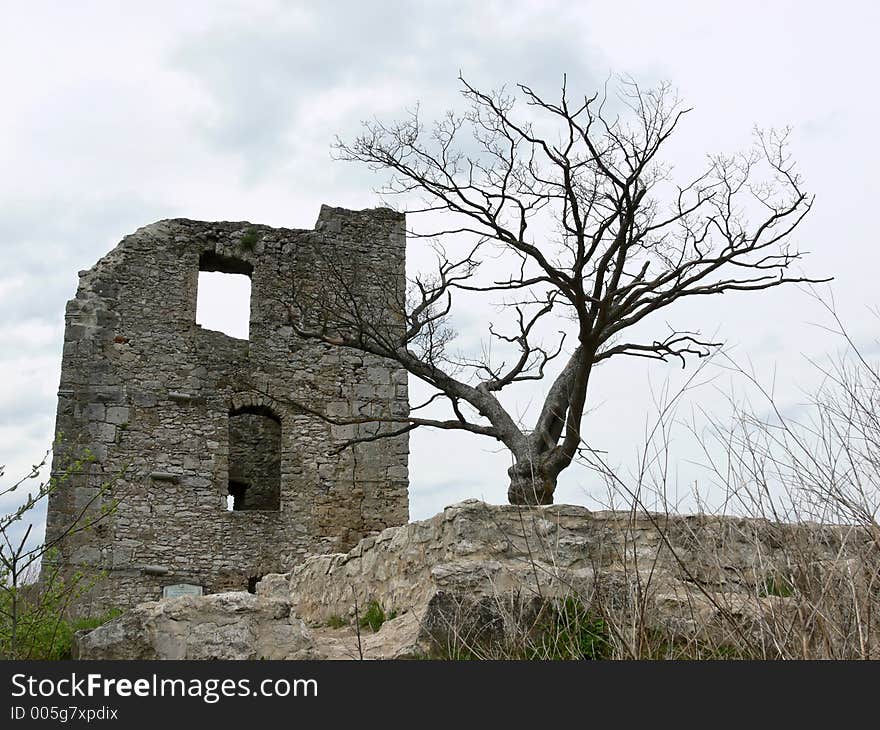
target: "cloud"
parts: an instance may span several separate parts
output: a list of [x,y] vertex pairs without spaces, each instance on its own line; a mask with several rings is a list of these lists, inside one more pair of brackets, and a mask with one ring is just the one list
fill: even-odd
[[180,39],[169,60],[172,67],[190,75],[210,102],[211,113],[196,123],[196,132],[219,150],[239,156],[248,180],[255,181],[289,167],[297,156],[326,160],[334,134],[353,134],[359,120],[389,114],[400,115],[402,108],[420,102],[432,115],[458,100],[458,69],[479,84],[494,87],[519,81],[555,90],[560,87],[564,70],[590,85],[593,81],[590,50],[565,29],[566,10],[562,4],[520,5],[512,10],[509,4],[457,2],[419,6],[404,2],[373,4],[345,2],[308,10],[296,5],[275,7],[270,16],[259,13],[244,21],[220,23]]
[[[376,206],[377,175],[357,166],[330,161],[333,135],[351,136],[366,117],[397,118],[418,101],[428,119],[459,102],[457,71],[484,89],[522,81],[547,94],[555,94],[566,71],[572,88],[589,92],[604,82],[609,72],[633,72],[643,81],[670,78],[696,110],[670,148],[679,169],[699,163],[706,151],[731,150],[747,140],[752,124],[794,123],[797,156],[819,198],[800,236],[810,271],[835,274],[841,310],[850,316],[858,340],[870,339],[876,322],[862,313],[873,301],[880,256],[871,211],[880,194],[878,151],[870,142],[880,109],[873,89],[878,8],[860,3],[830,14],[818,5],[749,3],[709,7],[705,3],[409,2],[304,4],[269,0],[157,2],[137,8],[121,3],[19,3],[9,17],[0,62],[6,70],[4,92],[9,111],[0,118],[0,343],[0,439],[13,475],[36,459],[51,440],[64,306],[77,287],[77,271],[90,267],[124,235],[153,220],[172,216],[251,221],[290,227],[311,227],[321,202],[354,207]],[[829,350],[829,343],[803,321],[821,318],[799,291],[722,298],[676,309],[674,324],[716,333],[754,357],[755,368],[765,374],[778,364],[783,397],[794,403],[810,377],[800,356]],[[506,454],[493,452],[494,443],[465,436],[416,431],[412,443],[412,514],[420,517],[467,495],[504,501]],[[590,405],[601,404],[589,417],[584,437],[617,464],[630,463],[644,432],[644,414],[651,404],[651,383],[679,373],[655,364],[623,362],[597,369]],[[493,308],[468,307],[455,321],[466,349],[477,349]],[[559,498],[587,502],[603,488],[593,475],[572,469],[560,485]],[[724,399],[701,390],[690,404],[722,409]],[[519,405],[540,399],[541,387],[518,397]],[[410,244],[410,263],[424,260],[415,242]],[[656,321],[641,331],[647,337],[666,324]],[[440,447],[456,459],[436,459]]]
[[32,191],[3,199],[0,205],[0,249],[5,268],[0,275],[0,373],[0,463],[6,464],[9,478],[20,474],[49,447],[53,439],[55,404],[60,371],[65,303],[75,294],[78,279],[77,272],[91,266],[119,240],[121,232],[129,232],[158,215],[151,205],[133,197],[108,199],[96,205],[71,190],[68,196],[60,197],[49,194],[39,197]]

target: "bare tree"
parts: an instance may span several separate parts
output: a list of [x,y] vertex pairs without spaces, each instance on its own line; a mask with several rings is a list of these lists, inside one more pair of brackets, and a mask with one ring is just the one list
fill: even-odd
[[[524,84],[513,93],[480,91],[459,76],[469,108],[462,116],[450,113],[426,129],[417,110],[397,123],[366,122],[360,137],[334,145],[338,158],[364,163],[389,175],[382,196],[403,196],[409,216],[424,215],[432,228],[409,231],[410,239],[433,239],[438,256],[436,272],[410,280],[404,297],[389,282],[387,298],[370,306],[356,295],[357,285],[330,266],[323,288],[299,292],[291,316],[297,335],[390,358],[433,389],[432,397],[406,415],[382,417],[367,413],[362,421],[380,424],[374,432],[351,439],[350,444],[405,432],[421,426],[461,430],[497,439],[513,453],[508,497],[513,504],[551,504],[558,476],[577,455],[591,372],[597,364],[620,354],[662,360],[705,356],[716,345],[695,332],[671,330],[665,336],[643,340],[632,334],[640,322],[686,297],[765,289],[786,283],[817,281],[789,272],[801,254],[791,243],[792,234],[813,205],[788,153],[788,131],[756,131],[753,149],[733,156],[709,156],[703,172],[683,184],[675,184],[660,153],[687,113],[667,84],[645,91],[630,79],[621,80],[617,95],[571,96],[564,81],[560,101],[550,103]],[[496,362],[489,352],[476,360],[459,357],[450,348],[455,336],[450,324],[454,296],[500,293],[515,321],[512,332],[489,326],[490,340],[517,352],[510,362]],[[524,426],[500,400],[501,391],[522,381],[542,379],[556,358],[560,363],[535,421]],[[564,322],[565,333],[549,347],[541,342],[549,322]],[[419,417],[420,408],[443,402],[449,417]],[[448,256],[449,247],[461,249],[461,255]]]

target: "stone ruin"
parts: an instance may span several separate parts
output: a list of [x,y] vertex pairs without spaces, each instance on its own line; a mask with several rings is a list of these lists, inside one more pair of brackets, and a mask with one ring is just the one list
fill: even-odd
[[[91,269],[80,273],[79,290],[67,306],[53,471],[60,487],[49,496],[47,541],[60,539],[71,524],[97,518],[92,527],[64,537],[54,561],[65,572],[80,571],[97,579],[87,598],[90,609],[123,608],[179,592],[252,591],[262,575],[288,571],[310,554],[346,551],[363,537],[408,521],[408,437],[404,434],[336,452],[360,427],[343,422],[368,408],[371,416],[408,413],[407,373],[382,358],[297,338],[291,325],[294,290],[311,287],[326,276],[326,261],[349,273],[363,302],[402,295],[405,284],[405,216],[387,209],[353,211],[323,206],[314,230],[288,230],[247,223],[164,220],[142,228],[126,238]],[[199,272],[222,272],[251,278],[249,339],[238,339],[195,324]],[[90,455],[83,469],[70,469],[85,453]]]

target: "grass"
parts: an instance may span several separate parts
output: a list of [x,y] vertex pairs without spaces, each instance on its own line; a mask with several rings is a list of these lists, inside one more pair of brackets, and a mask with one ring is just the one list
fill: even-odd
[[[572,595],[560,601],[548,603],[534,620],[529,620],[527,625],[520,625],[505,639],[491,638],[468,631],[464,626],[453,629],[452,634],[444,640],[438,637],[431,652],[431,658],[461,661],[493,659],[538,660],[599,660],[613,658],[613,641],[607,622],[589,605],[576,596]],[[509,626],[518,625],[515,618]]]
[[791,581],[785,577],[777,576],[769,576],[763,582],[759,589],[759,596],[773,596],[786,598],[794,596],[794,587]]
[[488,644],[465,640],[459,635],[442,646],[435,644],[427,654],[410,658],[461,661],[499,660],[566,661],[586,661],[609,660],[626,658],[644,660],[744,660],[766,658],[757,654],[750,648],[733,643],[677,638],[655,628],[643,627],[635,654],[622,654],[619,650],[619,637],[615,637],[611,625],[598,611],[600,607],[587,604],[580,597],[573,595],[553,605],[548,614],[523,634],[514,635],[504,642]]
[[359,624],[361,628],[369,628],[372,632],[377,632],[385,622],[394,618],[398,615],[394,609],[387,613],[378,601],[373,600],[368,603],[365,612],[360,618]]
[[100,615],[74,619],[59,618],[50,612],[42,613],[25,614],[22,618],[19,629],[23,646],[18,650],[23,654],[22,658],[41,660],[71,660],[74,634],[78,631],[94,629],[118,617],[123,611],[116,609],[112,609]]
[[575,594],[549,604],[547,614],[539,618],[528,634],[508,650],[513,658],[535,660],[598,660],[611,658],[613,645],[608,625],[599,613]]
[[554,660],[575,659],[597,660],[610,658],[612,651],[612,643],[608,627],[603,619],[576,597],[570,596],[553,608],[549,627],[541,633],[539,643],[533,648],[534,658]]

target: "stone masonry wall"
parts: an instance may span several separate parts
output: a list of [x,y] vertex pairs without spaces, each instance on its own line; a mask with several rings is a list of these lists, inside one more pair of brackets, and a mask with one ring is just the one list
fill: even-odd
[[[309,554],[348,549],[365,535],[408,521],[406,435],[334,453],[332,448],[351,436],[353,426],[331,424],[309,412],[340,418],[361,412],[366,403],[375,415],[407,413],[407,374],[383,359],[296,338],[289,321],[294,290],[321,284],[323,262],[330,261],[349,272],[358,297],[366,303],[401,294],[404,283],[404,217],[387,209],[351,211],[323,206],[315,230],[286,230],[246,223],[164,220],[144,227],[126,238],[90,270],[81,272],[77,295],[68,303],[56,431],[62,435],[52,465],[61,487],[50,497],[46,538],[54,541],[80,514],[95,518],[117,503],[93,528],[64,539],[59,559],[63,567],[102,576],[89,598],[92,607],[125,606],[160,597],[163,586],[186,582],[203,586],[206,592],[244,588],[255,576],[288,570]],[[249,340],[239,340],[194,324],[199,269],[250,274],[252,285]],[[237,469],[271,470],[272,459],[280,460],[280,509],[227,510],[229,483]],[[243,413],[257,419],[269,414],[280,424],[280,454],[253,455],[250,465],[241,463],[235,424]],[[65,470],[87,450],[93,460],[82,473],[65,478]]]

